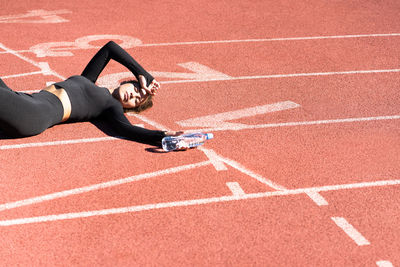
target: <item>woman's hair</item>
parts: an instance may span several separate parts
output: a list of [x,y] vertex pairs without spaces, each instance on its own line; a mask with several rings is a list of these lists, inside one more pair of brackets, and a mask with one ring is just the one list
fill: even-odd
[[[123,108],[123,109],[125,113],[132,112],[139,113],[147,109],[152,107],[153,105],[152,95],[149,95],[144,102],[139,105],[139,106],[132,108]],[[139,82],[135,80],[129,80],[127,81],[122,81],[120,85],[126,84],[127,83],[131,83],[137,88],[140,90],[141,86]]]

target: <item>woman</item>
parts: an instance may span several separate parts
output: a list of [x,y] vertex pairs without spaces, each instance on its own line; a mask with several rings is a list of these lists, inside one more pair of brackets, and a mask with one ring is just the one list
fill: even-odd
[[[29,94],[12,91],[0,78],[0,130],[12,137],[24,137],[36,135],[48,128],[62,122],[88,121],[96,118],[100,118],[108,123],[119,135],[134,141],[155,145],[161,145],[161,139],[167,135],[175,135],[179,133],[150,130],[139,127],[133,126],[125,116],[123,111],[140,111],[152,106],[151,98],[160,87],[159,83],[145,70],[124,50],[116,42],[110,41],[98,51],[80,75],[73,76],[64,81],[56,83],[42,90],[38,93]],[[139,82],[133,81],[125,82],[115,89],[108,89],[95,85],[96,80],[111,58],[125,66],[133,73]]]

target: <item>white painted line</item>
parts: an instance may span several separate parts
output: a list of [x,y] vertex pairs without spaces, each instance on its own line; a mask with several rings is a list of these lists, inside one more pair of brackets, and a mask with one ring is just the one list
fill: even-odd
[[283,186],[278,184],[268,179],[261,176],[262,175],[257,174],[241,165],[241,164],[233,160],[218,155],[216,156],[220,158],[219,159],[232,167],[249,176],[266,185],[276,190],[285,190],[287,189]]
[[26,57],[19,54],[18,52],[11,49],[5,46],[1,43],[0,44],[0,48],[17,57],[39,68],[40,68],[42,72],[44,68],[46,71],[47,72],[51,72],[51,75],[53,75],[63,80],[65,80],[65,78],[49,68],[47,63],[47,66],[44,65],[43,62],[39,63],[32,60]]
[[376,263],[378,267],[394,267],[392,263],[390,261],[380,260],[382,261],[377,261]]
[[260,115],[276,112],[300,107],[300,105],[291,101],[285,101],[276,103],[263,105],[231,111],[215,114],[209,115],[178,121],[177,124],[184,127],[212,127],[225,128],[240,129],[247,126],[246,124],[238,123],[231,123],[226,121],[234,120]]
[[176,173],[208,165],[210,164],[209,160],[193,164],[189,164],[148,173],[141,174],[129,177],[106,182],[82,187],[49,194],[8,203],[2,204],[0,206],[0,211],[13,209],[24,206],[31,205],[43,202],[60,198],[64,198],[72,195],[76,195],[112,187],[120,185],[134,182],[142,180],[156,177],[164,175]]
[[53,75],[53,71],[50,68],[49,64],[46,62],[39,62],[38,64],[42,71],[44,75],[49,76],[49,75]]
[[358,246],[369,245],[370,245],[370,242],[355,229],[345,218],[341,217],[332,217],[331,219],[351,238]]
[[245,193],[243,189],[241,187],[238,182],[227,182],[226,184],[233,194],[235,196],[241,196],[245,195]]
[[[274,127],[302,126],[305,125],[314,125],[336,123],[346,123],[353,122],[368,121],[389,120],[400,119],[400,115],[395,115],[393,116],[367,117],[361,118],[349,118],[345,119],[325,120],[316,121],[300,122],[276,123],[269,124],[251,125],[246,126],[244,129],[273,128]],[[0,146],[0,150],[17,149],[35,147],[72,144],[92,142],[110,141],[114,140],[123,139],[123,137],[103,137],[101,138],[93,138],[70,140],[65,140],[49,142],[30,143],[22,144],[10,145],[6,145]],[[187,132],[218,131],[227,131],[233,129],[217,128],[207,128],[203,129],[197,129],[187,130]],[[141,115],[130,115],[141,119],[145,118],[145,122],[149,124],[154,126],[156,123],[150,120]]]
[[[124,137],[120,137],[116,136],[118,137],[107,137],[91,138],[77,139],[67,140],[53,141],[47,142],[27,143],[23,144],[5,145],[0,146],[0,150],[20,149],[24,148],[39,147],[48,146],[67,145],[71,144],[88,143],[94,142],[113,141],[118,140],[125,139]],[[162,126],[152,121],[141,115],[134,114],[136,115],[130,115],[136,117],[140,119],[153,126]],[[142,124],[133,124],[136,126],[140,127],[144,127],[144,125]]]
[[[210,149],[206,149],[202,147],[199,147],[198,150],[202,151],[210,161],[214,167],[217,171],[222,171],[227,170],[227,168],[224,164],[223,162],[218,155],[214,151]],[[155,128],[160,130],[171,131],[169,128],[154,121],[142,115],[136,114],[128,114],[129,116],[133,116],[147,123]]]
[[73,213],[56,215],[44,216],[11,220],[0,221],[0,225],[4,226],[20,224],[61,220],[94,216],[120,213],[133,212],[165,208],[198,205],[239,200],[262,198],[266,197],[302,194],[309,190],[320,191],[326,191],[343,189],[358,188],[373,186],[398,185],[400,184],[400,180],[388,180],[386,181],[381,181],[369,183],[328,186],[322,187],[308,188],[260,193],[247,194],[239,196],[228,196],[200,199],[171,202],[152,204],[114,209]]
[[96,216],[134,212],[176,207],[183,207],[208,204],[213,203],[218,203],[242,200],[264,198],[278,196],[285,196],[303,194],[310,190],[318,192],[323,191],[331,191],[347,189],[372,187],[377,186],[400,185],[400,180],[384,180],[386,181],[381,181],[365,183],[351,184],[338,185],[298,189],[269,192],[247,194],[238,196],[227,196],[198,199],[180,201],[159,203],[126,207],[91,211],[55,215],[39,216],[40,217],[23,218],[0,221],[0,226],[20,225],[23,224],[44,222],[62,220],[81,218]]
[[211,44],[232,43],[256,42],[263,42],[286,41],[293,41],[312,40],[335,39],[359,38],[383,37],[395,37],[400,36],[400,33],[391,33],[387,34],[370,34],[348,35],[325,36],[303,37],[297,37],[275,38],[249,39],[235,40],[226,40],[206,41],[202,41],[180,42],[169,43],[147,44],[141,44],[140,46],[150,47],[151,46],[164,46],[187,45]]
[[[343,35],[321,36],[295,37],[271,38],[246,39],[238,40],[222,40],[200,41],[176,42],[167,43],[139,44],[135,45],[135,47],[148,47],[167,46],[190,45],[216,44],[236,43],[267,42],[291,41],[314,40],[339,39],[364,38],[389,37],[396,37],[400,36],[400,33],[385,33],[383,34],[369,34]],[[90,46],[86,47],[79,47],[57,48],[53,48],[52,50],[66,51],[69,50],[79,50],[100,49],[100,46]],[[19,50],[18,53],[32,53],[32,50]],[[9,53],[7,52],[0,52],[0,54],[5,53]]]
[[[95,46],[81,47],[77,46],[79,47],[71,47],[53,48],[50,50],[55,51],[63,51],[80,50],[87,50],[96,49],[98,50],[102,48],[102,46]],[[27,49],[24,49],[20,50],[15,50],[15,52],[20,53],[36,53],[36,51],[35,50]],[[7,54],[10,52],[4,51],[0,51],[0,54]]]
[[[57,82],[52,81],[49,81],[47,82],[46,83],[46,87],[51,85]],[[24,92],[26,92],[25,90]]]
[[[174,84],[183,83],[202,82],[223,81],[246,80],[258,79],[281,78],[299,77],[306,76],[321,76],[332,75],[355,74],[362,74],[385,73],[390,73],[394,72],[395,73],[400,72],[400,69],[388,69],[384,70],[377,70],[359,71],[331,72],[309,73],[286,74],[278,75],[270,75],[248,76],[243,76],[227,78],[210,78],[195,80],[185,80],[165,81],[161,81],[161,84]],[[62,80],[66,79],[57,74],[53,70],[52,74],[58,77]],[[6,78],[19,77],[14,75],[4,76],[2,78]],[[32,72],[25,75],[38,74],[42,74],[42,72]],[[41,90],[33,90],[29,91],[22,91],[31,93],[38,92]]]
[[226,171],[227,169],[227,168],[223,162],[224,161],[221,161],[219,157],[214,150],[204,148],[202,147],[197,148],[202,151],[207,156],[214,167],[217,171]]
[[62,14],[67,14],[72,13],[71,11],[67,10],[56,10],[52,11],[40,10],[31,10],[24,14],[10,15],[0,16],[0,22],[1,22],[13,19],[20,19],[32,17],[45,16],[52,16]]
[[[157,80],[161,81],[165,78],[172,79],[170,78],[185,80],[191,80],[214,79],[229,79],[230,76],[210,68],[197,62],[178,63],[177,65],[190,71],[191,72],[175,72],[155,71],[151,70],[149,71],[152,76],[157,78]],[[121,72],[113,73],[101,76],[96,83],[100,86],[110,88],[115,88],[119,86],[119,81],[126,79],[132,79],[132,73],[128,71],[129,72]]]
[[71,144],[88,143],[92,142],[111,141],[116,140],[123,139],[123,137],[118,138],[116,137],[102,137],[98,138],[88,138],[84,139],[66,140],[58,141],[46,142],[30,143],[20,144],[8,145],[4,145],[0,146],[0,150],[19,149],[23,148],[40,147],[47,146],[66,145]]
[[[199,150],[203,152],[208,157],[210,161],[216,169],[218,171],[227,169],[223,162],[229,165],[243,173],[257,180],[262,183],[267,185],[277,190],[285,190],[286,188],[249,170],[235,161],[231,160],[227,158],[224,158],[216,153],[212,150],[207,149],[200,147]],[[151,120],[144,116],[136,114],[131,115],[151,125],[157,129],[165,129],[170,130],[166,127],[156,122]]]
[[319,76],[342,75],[366,74],[387,73],[395,73],[400,72],[400,69],[383,69],[381,70],[367,70],[345,71],[328,72],[306,73],[285,74],[269,75],[247,76],[242,76],[229,78],[216,78],[196,80],[185,80],[163,81],[160,83],[164,84],[174,84],[183,83],[204,82],[221,81],[244,80],[264,79],[279,78],[305,77]]
[[306,194],[319,206],[324,206],[328,205],[328,203],[318,192],[309,190],[311,191],[306,191]]
[[[382,181],[366,182],[357,183],[349,184],[333,185],[323,186],[317,187],[305,188],[303,193],[305,193],[309,191],[321,192],[330,191],[334,191],[350,189],[362,188],[375,187],[389,186],[400,185],[400,180],[380,180]],[[299,189],[294,189],[297,190]]]
[[42,74],[44,73],[41,71],[35,71],[37,72],[32,72],[17,74],[9,75],[0,77],[3,79],[11,78],[20,77],[33,75]]
[[172,131],[166,127],[165,126],[158,123],[142,115],[132,113],[128,113],[128,116],[132,116],[137,118],[150,125],[159,130],[168,131]]
[[400,119],[400,115],[391,115],[389,116],[365,117],[351,118],[335,119],[327,120],[305,121],[296,122],[274,123],[263,124],[249,125],[244,125],[240,127],[236,127],[237,125],[234,128],[230,127],[222,127],[197,129],[193,129],[187,130],[188,132],[205,131],[213,131],[211,132],[220,131],[234,131],[252,129],[272,128],[281,127],[291,127],[296,126],[315,125],[332,124],[343,123],[362,122],[369,121],[392,120]]
[[202,77],[207,79],[210,78],[214,78],[229,79],[232,77],[228,75],[210,68],[197,62],[187,62],[185,63],[181,63],[177,64],[177,65],[189,70],[198,75],[196,76],[198,77]]

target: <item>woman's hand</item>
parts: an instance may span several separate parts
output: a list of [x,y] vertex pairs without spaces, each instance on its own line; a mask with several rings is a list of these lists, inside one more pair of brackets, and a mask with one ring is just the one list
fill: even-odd
[[164,132],[166,136],[178,136],[184,134],[184,132],[182,131],[166,131]]
[[139,82],[141,86],[141,89],[145,91],[147,94],[154,95],[157,93],[158,89],[160,89],[160,83],[158,82],[154,79],[153,80],[149,86],[147,86],[147,82],[145,77],[143,75],[139,75]]

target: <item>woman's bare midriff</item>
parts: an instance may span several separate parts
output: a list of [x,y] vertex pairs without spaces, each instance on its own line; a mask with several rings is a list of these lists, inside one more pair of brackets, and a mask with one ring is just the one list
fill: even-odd
[[68,120],[71,114],[71,104],[70,100],[66,91],[62,88],[57,89],[54,85],[51,85],[43,89],[57,96],[60,100],[62,104],[64,111],[62,122],[64,122]]

